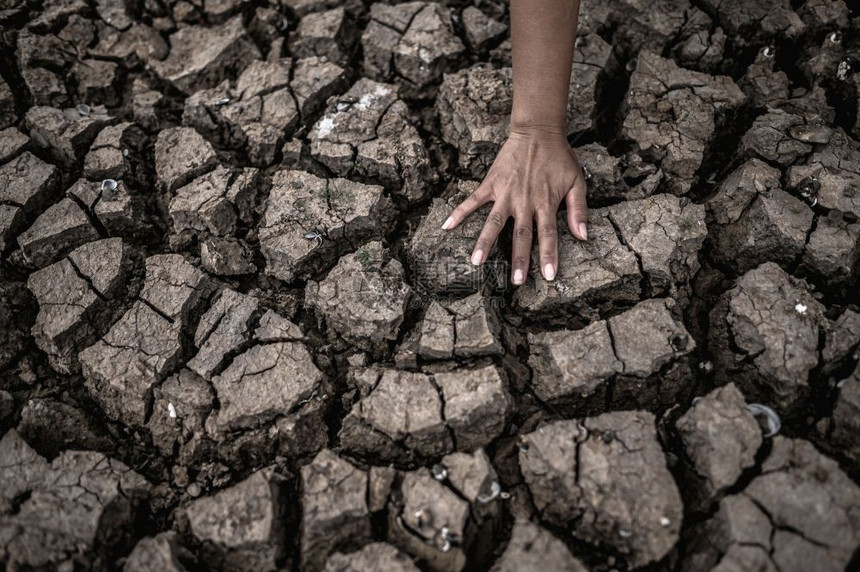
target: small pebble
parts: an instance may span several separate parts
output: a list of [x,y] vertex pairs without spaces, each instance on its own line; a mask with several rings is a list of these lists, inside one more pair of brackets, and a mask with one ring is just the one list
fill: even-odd
[[837,68],[836,75],[837,79],[844,82],[847,78],[852,67],[848,59],[843,59],[839,64]]
[[491,484],[491,489],[488,495],[480,494],[476,497],[478,501],[482,504],[486,504],[494,500],[501,495],[501,487],[499,483],[494,480]]
[[820,182],[815,178],[806,178],[799,183],[798,190],[803,198],[808,198],[812,197],[816,195],[820,189]]
[[775,411],[769,407],[761,404],[753,403],[747,405],[747,409],[755,416],[764,416],[766,420],[768,429],[764,436],[767,438],[772,437],[779,433],[781,426],[781,422],[779,417]]
[[592,173],[591,172],[588,168],[588,167],[583,165],[581,168],[582,168],[583,176],[585,180],[586,181],[590,181],[593,177]]
[[689,334],[681,334],[673,335],[670,341],[673,348],[677,351],[682,351],[686,349],[689,343]]
[[820,125],[794,125],[787,129],[788,135],[794,139],[805,143],[822,144],[826,144],[830,141],[832,130],[826,126]]

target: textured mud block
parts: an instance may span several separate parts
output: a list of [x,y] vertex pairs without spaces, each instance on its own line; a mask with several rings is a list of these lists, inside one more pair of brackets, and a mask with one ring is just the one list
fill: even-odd
[[549,424],[525,436],[519,455],[521,468],[537,508],[545,519],[557,525],[572,523],[575,536],[587,542],[607,544],[624,556],[633,567],[660,560],[674,547],[679,537],[683,508],[678,489],[666,466],[666,461],[657,439],[653,415],[644,412],[627,411],[609,413],[582,421],[561,421]]

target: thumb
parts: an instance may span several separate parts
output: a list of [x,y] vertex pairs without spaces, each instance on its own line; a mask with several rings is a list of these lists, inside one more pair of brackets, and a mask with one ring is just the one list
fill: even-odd
[[587,240],[587,211],[586,194],[587,188],[581,170],[574,183],[566,195],[565,198],[567,210],[567,220],[570,231],[574,236],[583,241]]

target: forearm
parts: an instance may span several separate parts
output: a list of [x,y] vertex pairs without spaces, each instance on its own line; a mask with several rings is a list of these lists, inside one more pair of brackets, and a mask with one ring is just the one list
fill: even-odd
[[566,135],[566,112],[580,0],[511,0],[511,17],[514,85],[511,130],[536,130]]

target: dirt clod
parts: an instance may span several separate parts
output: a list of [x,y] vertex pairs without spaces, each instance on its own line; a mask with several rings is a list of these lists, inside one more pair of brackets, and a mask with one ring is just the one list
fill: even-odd
[[[511,5],[500,0],[39,0],[4,0],[0,5],[0,561],[9,570],[241,571],[516,570],[833,572],[856,569],[860,554],[860,305],[860,11],[845,0],[581,0],[562,132],[581,165],[588,205],[586,241],[570,233],[566,187],[521,189],[496,176],[481,186],[512,126],[515,63]],[[556,276],[544,279],[550,228],[534,225],[525,283],[515,286],[510,252],[523,237],[522,208],[505,193],[558,198]],[[478,236],[498,222],[501,231],[480,265],[470,262]],[[463,203],[477,207],[452,230],[446,220]]]

